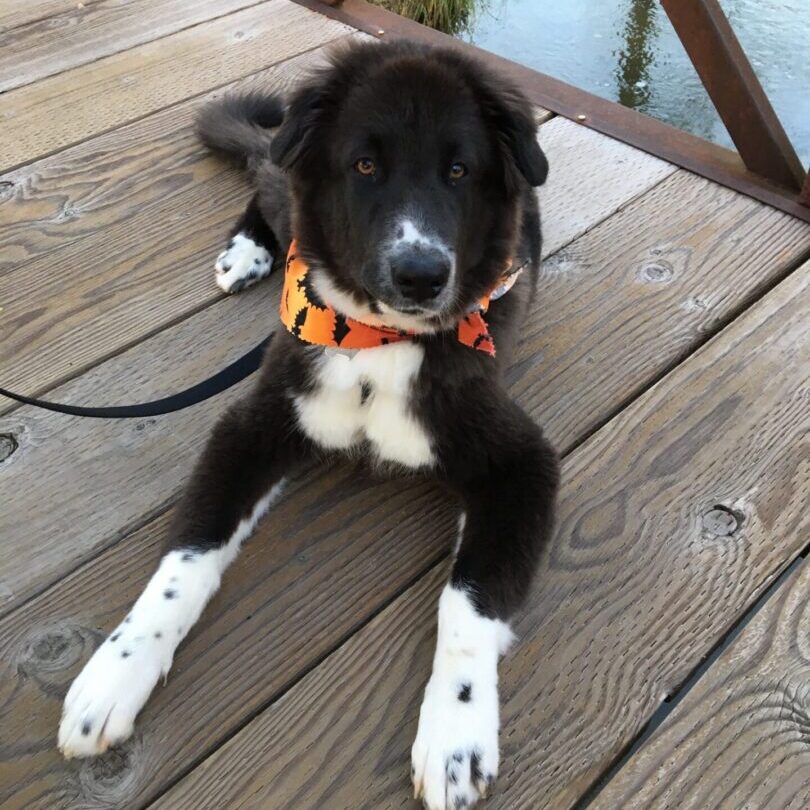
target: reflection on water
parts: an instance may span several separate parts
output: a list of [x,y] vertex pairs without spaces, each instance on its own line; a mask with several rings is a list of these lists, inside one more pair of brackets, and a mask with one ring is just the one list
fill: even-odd
[[645,112],[650,99],[649,69],[654,60],[653,47],[657,32],[656,19],[657,6],[654,0],[632,0],[624,25],[623,38],[623,46],[617,55],[617,65],[615,73],[618,87],[618,99],[621,104]]
[[[733,148],[731,141],[658,0],[479,0],[478,12],[464,38],[485,48],[599,95],[617,101],[700,136]],[[721,0],[722,6],[805,166],[810,164],[810,57],[807,49],[810,38],[810,0]]]

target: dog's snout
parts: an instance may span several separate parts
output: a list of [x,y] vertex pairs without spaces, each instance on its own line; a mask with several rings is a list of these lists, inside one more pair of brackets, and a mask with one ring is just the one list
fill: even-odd
[[450,272],[449,258],[439,251],[426,251],[420,250],[404,252],[392,258],[391,265],[393,281],[402,295],[408,299],[419,303],[435,299],[446,285]]

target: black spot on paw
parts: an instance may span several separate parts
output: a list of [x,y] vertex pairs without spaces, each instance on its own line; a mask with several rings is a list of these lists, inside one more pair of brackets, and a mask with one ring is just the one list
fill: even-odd
[[460,751],[456,751],[452,756],[453,761],[460,763],[463,761],[464,757],[462,752]]
[[177,591],[171,589],[166,589],[163,593],[164,597],[168,600],[174,599],[178,596]]
[[110,641],[113,642],[117,641],[120,636],[120,632],[117,632],[110,636]]
[[130,651],[124,650],[123,652],[122,650],[121,656],[122,658],[126,658],[130,657],[131,653]]
[[367,381],[363,381],[361,384],[361,405],[365,405],[372,393],[372,388],[371,384]]
[[471,701],[471,683],[464,683],[461,687],[458,694],[458,700],[462,702],[467,703]]
[[154,638],[157,639],[161,639],[162,637],[162,632],[158,631],[154,633]]
[[84,722],[81,728],[81,734],[84,736],[89,736],[92,727],[90,721],[84,721]]
[[132,618],[131,615],[128,615],[123,622],[128,624],[131,623]]
[[470,763],[471,775],[471,779],[473,783],[477,783],[483,780],[483,774],[480,765],[480,756],[478,752],[472,752]]
[[469,807],[468,799],[463,796],[457,796],[454,802],[454,806],[455,810],[461,810],[465,808]]
[[184,552],[181,557],[181,561],[186,562],[190,562],[194,561],[197,555],[192,552]]
[[455,786],[458,782],[458,772],[454,769],[450,769],[448,772],[448,781]]

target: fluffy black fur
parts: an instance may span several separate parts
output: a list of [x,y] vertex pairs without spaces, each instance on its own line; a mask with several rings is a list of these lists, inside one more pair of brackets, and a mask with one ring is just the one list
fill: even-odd
[[[432,473],[458,493],[468,516],[453,570],[453,583],[469,586],[483,615],[507,619],[526,596],[539,554],[551,531],[558,478],[557,457],[537,426],[507,395],[502,380],[522,317],[533,295],[540,258],[540,219],[533,187],[545,181],[548,165],[536,142],[530,106],[517,91],[459,53],[407,45],[367,46],[346,49],[295,93],[282,119],[278,98],[256,94],[226,97],[206,107],[197,123],[202,140],[248,168],[256,181],[256,195],[236,229],[285,254],[294,233],[309,264],[327,269],[336,287],[374,308],[372,290],[385,292],[385,260],[380,254],[393,205],[408,201],[457,252],[458,292],[447,309],[424,316],[435,333],[418,336],[426,355],[412,393],[411,408],[435,443],[437,462]],[[175,520],[173,545],[204,548],[224,543],[267,488],[316,449],[297,427],[290,400],[310,387],[311,351],[285,332],[274,339],[255,390],[222,418],[197,469]],[[495,282],[509,256],[528,260],[530,267],[512,291],[492,304],[487,318],[497,349],[496,359],[459,344],[451,335],[456,321]],[[457,184],[446,181],[442,167],[462,159],[470,174]],[[355,160],[369,154],[380,169],[371,179],[352,170]],[[275,137],[267,128],[280,125]]]

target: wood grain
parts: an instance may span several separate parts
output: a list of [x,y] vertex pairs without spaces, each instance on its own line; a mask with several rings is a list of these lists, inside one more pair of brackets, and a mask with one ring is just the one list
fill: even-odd
[[[298,517],[295,551],[284,551],[294,534],[274,517],[263,525],[250,545],[252,551],[226,579],[225,589],[181,652],[170,687],[143,717],[133,749],[119,768],[114,754],[96,766],[63,766],[48,737],[58,718],[61,689],[44,690],[36,680],[22,680],[13,665],[0,676],[0,686],[10,696],[4,706],[18,742],[8,760],[15,785],[6,800],[12,808],[25,806],[33,783],[48,774],[74,798],[56,806],[68,806],[81,793],[83,806],[103,806],[93,769],[114,769],[104,788],[113,796],[150,795],[191,762],[268,701],[389,600],[426,564],[444,551],[455,520],[454,510],[429,486],[401,481],[375,485],[340,470],[307,480],[283,503],[288,515]],[[118,430],[97,437],[93,422],[63,426],[60,416],[39,415],[41,442],[22,444],[17,476],[3,479],[0,464],[0,498],[20,479],[33,488],[17,506],[0,532],[12,538],[9,553],[24,556],[41,543],[50,543],[51,558],[38,557],[36,565],[18,565],[15,584],[36,590],[73,569],[80,559],[124,536],[142,514],[153,514],[174,496],[190,457],[204,438],[204,426],[187,416],[167,426],[128,434],[123,454]],[[538,306],[529,330],[546,354],[524,355],[512,374],[521,386],[528,377],[559,377],[574,389],[550,385],[546,400],[530,400],[533,415],[555,436],[581,437],[618,407],[624,386],[633,389],[656,377],[687,349],[681,326],[684,315],[662,287],[653,285],[662,297],[658,308],[653,295],[643,303],[649,316],[642,326],[627,318],[627,301],[637,277],[625,267],[627,251],[638,248],[639,233],[627,227],[621,214],[614,230],[613,217],[598,227],[614,235],[596,240],[597,246],[628,239],[619,257],[625,276],[607,275],[593,306],[603,314],[586,333],[591,346],[612,347],[617,360],[603,363],[615,376],[601,379],[603,413],[596,413],[575,388],[590,392],[593,367],[582,361],[578,349],[585,337],[575,330],[561,330],[570,340],[553,336],[562,327],[553,320],[544,340],[540,332],[548,309]],[[89,640],[114,622],[105,601],[121,607],[134,592],[121,595],[96,570],[107,563],[91,561],[71,575],[69,587],[63,580],[8,616],[0,635],[14,640],[0,659],[13,662],[24,653],[19,640],[59,625],[67,610],[80,628],[81,646],[53,671],[63,684],[90,652]],[[713,213],[703,224],[718,234],[717,240],[689,242],[691,232],[677,215],[669,218],[674,230],[658,232],[655,242],[670,233],[670,250],[690,255],[684,266],[684,285],[700,286],[711,300],[722,298],[726,276],[736,268],[737,254],[732,252],[705,272],[706,254],[725,255],[724,239],[739,245],[739,234],[728,223],[748,219],[751,240],[763,239],[763,231],[779,230],[781,219],[759,221],[737,209],[737,195],[717,198],[713,187],[686,173],[667,180],[688,197],[690,209],[711,200]],[[114,568],[127,569],[126,580],[143,584],[153,564],[150,529],[118,544],[102,558]],[[118,376],[146,375],[156,354],[170,362],[175,349],[161,341],[171,330],[152,339],[144,367],[139,368],[138,351],[99,367],[95,383],[78,390],[99,389]],[[38,505],[52,494],[56,482],[69,488],[71,543],[50,540],[65,525],[63,505],[54,504],[35,531],[20,532],[23,514],[43,512]],[[697,310],[689,332],[694,347],[714,321],[742,299],[740,290],[724,304]],[[553,274],[566,286],[554,288],[558,307],[582,296],[583,274]],[[271,578],[287,564],[288,554],[300,554],[300,592]],[[759,272],[774,273],[777,266],[760,262],[737,285],[759,285]],[[22,408],[0,423],[0,432],[16,418],[23,428],[34,415]],[[643,197],[630,206],[626,215],[638,220],[648,207]],[[698,183],[703,191],[693,198],[682,184]],[[593,259],[590,271],[600,278],[603,265]],[[98,503],[117,503],[117,509],[98,511]],[[40,469],[51,477],[37,489]],[[677,336],[665,354],[669,332]],[[657,341],[661,352],[650,352],[650,343]],[[661,200],[652,196],[650,208],[658,208]],[[288,598],[289,614],[278,608]],[[72,483],[78,466],[81,484]],[[564,372],[570,362],[579,372]],[[100,606],[99,591],[109,594]],[[189,330],[203,316],[190,319]]]
[[[248,385],[247,381],[211,401],[177,413],[156,418],[119,421],[84,419],[23,407],[0,419],[0,434],[12,435],[18,447],[0,466],[0,534],[3,538],[4,554],[0,570],[0,610],[20,602],[170,504],[217,414]],[[199,381],[253,347],[278,324],[277,307],[280,279],[276,278],[244,295],[228,298],[148,340],[53,391],[53,399],[72,403],[117,404],[155,399]]]
[[[743,610],[806,543],[810,522],[807,510],[810,411],[808,401],[806,305],[810,291],[810,265],[776,288],[766,298],[597,433],[566,461],[558,531],[541,568],[530,604],[515,628],[521,641],[502,666],[502,763],[499,784],[486,808],[515,810],[571,807]],[[423,684],[429,673],[434,634],[434,604],[443,579],[440,566],[380,614],[152,806],[164,810],[227,808],[378,810],[410,806],[409,757]],[[701,517],[719,504],[739,514],[740,528],[723,537],[704,531]]]
[[[31,182],[18,182],[16,195],[0,211],[19,221],[6,238],[15,241],[11,252],[32,254],[0,273],[0,377],[8,388],[34,393],[41,392],[222,296],[213,281],[213,262],[252,192],[244,175],[206,152],[193,135],[191,122],[200,102],[195,101],[132,128],[89,148],[27,175]],[[241,88],[259,85],[282,90],[294,84],[306,70],[322,62],[323,55],[304,56],[238,84]],[[132,144],[122,157],[114,149],[132,136]],[[2,402],[0,413],[10,408],[10,402]]]
[[[222,160],[209,154],[199,142],[193,130],[194,115],[200,106],[226,92],[254,88],[285,94],[311,69],[324,63],[326,49],[316,49],[292,58],[198,98],[183,102],[0,176],[0,273],[21,267],[58,248],[67,248],[73,241],[97,233],[100,241],[108,229],[181,191],[206,183],[228,168]],[[369,39],[364,35],[356,34],[349,37]]]
[[11,168],[209,90],[316,47],[352,31],[347,27],[286,0],[270,1],[59,74],[0,96],[0,169]]
[[754,808],[773,810],[798,809],[810,806],[810,740],[807,733],[810,702],[810,566],[805,560],[768,600],[746,628],[695,685],[655,734],[640,748],[596,798],[593,810],[612,810],[617,807],[648,810],[676,807],[686,810]]
[[[74,8],[81,0],[4,0],[0,10],[0,32],[69,11]],[[86,7],[101,0],[83,0]]]
[[102,0],[90,5],[73,4],[63,13],[0,34],[0,93],[9,90],[159,38],[255,4],[259,0]]
[[556,117],[540,128],[539,142],[547,155],[550,167],[547,182],[539,191],[543,220],[543,255],[549,255],[602,221],[606,216],[645,192],[676,171],[675,166],[561,117]]
[[531,413],[542,413],[553,443],[564,449],[598,425],[691,351],[737,312],[741,311],[810,253],[810,226],[778,211],[690,173],[679,171],[602,223],[544,261],[535,312],[524,328],[516,362],[507,375],[518,402]]

